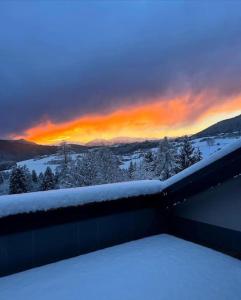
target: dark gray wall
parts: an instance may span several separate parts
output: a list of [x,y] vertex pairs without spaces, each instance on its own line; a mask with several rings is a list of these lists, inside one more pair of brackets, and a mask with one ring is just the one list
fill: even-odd
[[167,226],[166,217],[162,209],[156,207],[152,207],[110,214],[77,220],[61,224],[55,224],[47,227],[37,228],[25,231],[0,235],[0,276],[6,275],[31,268],[92,251],[114,245],[151,235],[167,231]]
[[222,227],[233,230],[241,231],[241,176],[233,178],[225,182],[200,193],[190,197],[185,202],[181,204],[176,206],[174,210],[174,214],[179,217],[213,225]]
[[172,212],[170,220],[170,233],[182,238],[217,250],[241,259],[241,176],[231,179],[190,197],[185,202],[175,206]]

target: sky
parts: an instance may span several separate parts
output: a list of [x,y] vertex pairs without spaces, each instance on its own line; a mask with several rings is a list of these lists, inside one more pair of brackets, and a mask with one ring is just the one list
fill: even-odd
[[241,1],[235,1],[126,1],[122,0],[102,1],[9,1],[1,0],[0,8],[0,138],[22,138],[42,144],[55,144],[63,140],[68,142],[83,143],[96,139],[110,139],[116,137],[160,138],[164,136],[176,136],[195,133],[220,120],[241,114]]

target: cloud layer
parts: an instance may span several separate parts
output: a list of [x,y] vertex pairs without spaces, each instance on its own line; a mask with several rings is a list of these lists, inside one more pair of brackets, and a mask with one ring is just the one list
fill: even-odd
[[[91,115],[111,115],[118,111],[138,107],[146,107],[158,102],[162,111],[169,99],[185,98],[185,107],[192,107],[192,113],[183,113],[183,118],[172,118],[172,126],[182,125],[183,121],[192,123],[211,108],[223,105],[241,93],[241,4],[237,2],[179,2],[136,1],[104,2],[27,2],[0,2],[0,26],[5,29],[0,32],[1,45],[0,50],[0,136],[6,137],[12,134],[21,135],[30,128],[35,127],[47,120],[55,124],[73,122]],[[170,121],[162,125],[170,125]]]

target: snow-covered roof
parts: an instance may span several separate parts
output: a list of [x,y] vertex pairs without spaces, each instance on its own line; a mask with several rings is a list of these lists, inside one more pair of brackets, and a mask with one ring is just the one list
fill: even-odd
[[77,299],[94,300],[113,299],[117,300],[128,299],[136,300],[157,299],[206,299],[210,300],[219,299],[226,299],[239,300],[241,293],[241,261],[209,249],[177,238],[169,235],[162,234],[157,236],[150,237],[97,251],[37,268],[0,278],[0,293],[1,299],[10,300],[14,299],[23,300],[31,299],[40,300],[56,300]]
[[229,154],[241,148],[241,140],[238,140],[238,141],[231,144],[218,151],[206,158],[198,162],[186,169],[175,175],[171,177],[165,181],[165,187],[169,187],[181,180],[189,176],[207,166],[211,164]]
[[27,213],[39,211],[47,211],[47,210],[73,206],[77,206],[90,203],[107,201],[144,195],[156,194],[162,191],[164,186],[159,180],[142,180],[138,181],[126,182],[83,187],[57,190],[10,195],[0,196],[0,218],[21,213]]

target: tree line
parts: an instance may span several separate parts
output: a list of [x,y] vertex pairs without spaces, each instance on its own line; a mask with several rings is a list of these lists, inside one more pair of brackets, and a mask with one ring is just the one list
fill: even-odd
[[[34,169],[31,173],[26,166],[15,166],[11,171],[9,179],[9,194],[16,194],[37,191],[43,191],[62,188],[78,187],[85,186],[126,181],[144,179],[156,179],[165,180],[202,159],[201,153],[199,149],[194,147],[188,137],[184,137],[180,147],[177,147],[165,137],[156,151],[149,151],[143,154],[143,159],[139,162],[130,162],[128,169],[121,168],[121,163],[117,156],[113,154],[110,150],[106,148],[101,150],[89,151],[73,160],[67,145],[63,144],[60,148],[61,162],[54,173],[49,166],[45,172],[38,175]],[[5,181],[4,177],[0,172],[0,186]]]

